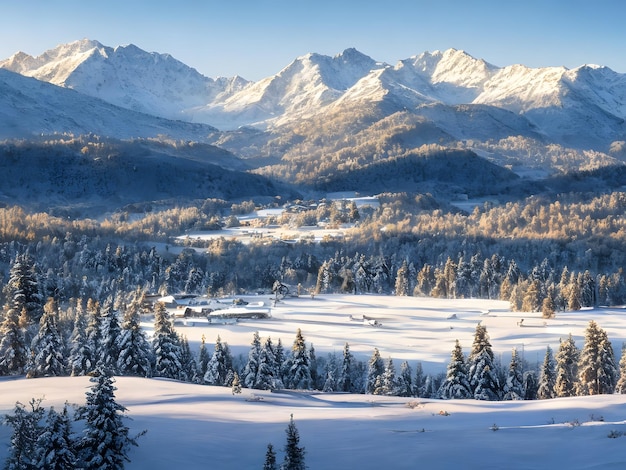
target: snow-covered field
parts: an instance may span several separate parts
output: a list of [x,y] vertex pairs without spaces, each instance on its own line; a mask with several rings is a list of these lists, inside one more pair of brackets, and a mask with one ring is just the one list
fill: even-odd
[[[609,433],[626,432],[626,396],[619,395],[511,402],[448,401],[379,396],[293,392],[275,393],[243,389],[242,395],[233,395],[229,388],[185,384],[167,380],[119,377],[117,381],[117,401],[127,407],[132,432],[149,431],[130,452],[129,469],[245,469],[262,468],[268,443],[274,444],[280,464],[286,428],[292,413],[300,435],[300,444],[306,448],[306,463],[310,469],[392,469],[441,468],[486,469],[623,468],[626,463],[626,437],[608,438]],[[297,328],[301,328],[307,342],[314,344],[318,359],[330,351],[340,353],[346,340],[357,358],[366,360],[377,346],[383,358],[391,356],[397,368],[403,360],[422,363],[426,372],[444,372],[456,338],[468,353],[476,324],[481,321],[487,328],[494,351],[506,364],[512,347],[517,347],[531,363],[542,360],[547,344],[556,349],[560,338],[571,332],[581,348],[583,332],[591,318],[606,331],[618,356],[626,333],[626,311],[619,309],[601,309],[559,314],[544,324],[539,314],[511,313],[504,302],[476,300],[444,300],[404,297],[334,295],[285,299],[272,309],[272,320],[244,320],[235,325],[176,326],[196,346],[204,333],[210,348],[218,333],[236,354],[247,354],[254,330],[290,348]],[[45,397],[43,405],[60,408],[65,401],[83,405],[90,381],[80,378],[17,379],[0,381],[0,414],[11,412],[16,400],[26,403],[32,398]],[[0,427],[0,461],[5,457],[11,428]],[[372,327],[355,320],[363,315],[378,318],[383,327]],[[526,328],[516,325],[523,317]]]

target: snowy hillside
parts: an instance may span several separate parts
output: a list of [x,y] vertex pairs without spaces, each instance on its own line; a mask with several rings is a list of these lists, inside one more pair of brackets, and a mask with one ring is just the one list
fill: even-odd
[[[400,61],[394,66],[379,62],[353,49],[348,49],[334,57],[312,53],[299,57],[278,73],[254,83],[236,77],[210,79],[166,54],[148,53],[132,45],[111,48],[89,39],[55,47],[36,58],[20,52],[1,62],[0,67],[73,89],[120,106],[161,116],[211,124],[223,129],[233,129],[243,125],[274,126],[325,113],[378,106],[384,115],[407,109],[419,115],[424,104],[436,104],[450,106],[477,104],[511,112],[498,115],[511,135],[525,135],[529,125],[548,141],[605,151],[613,141],[622,140],[626,129],[626,77],[605,67],[585,66],[570,70],[563,67],[530,68],[522,65],[509,65],[501,68],[456,49],[423,53]],[[456,125],[454,120],[439,116],[444,128]],[[460,135],[472,135],[476,127],[459,130]]]
[[[121,377],[116,379],[116,401],[128,408],[130,435],[146,430],[137,447],[130,449],[128,469],[217,468],[222,470],[262,468],[268,443],[275,447],[278,465],[283,459],[287,425],[292,414],[309,469],[412,469],[416,468],[513,469],[617,469],[625,466],[626,395],[605,395],[525,401],[489,402],[472,400],[444,400],[315,392],[243,390],[241,394],[232,394],[230,388],[188,384],[171,380]],[[509,312],[506,302],[378,296],[333,295],[285,300],[272,309],[272,320],[245,320],[235,325],[177,324],[177,330],[187,336],[196,352],[202,333],[210,345],[220,335],[235,354],[247,355],[254,331],[290,347],[296,328],[301,327],[307,343],[315,346],[318,361],[329,353],[340,353],[346,340],[359,360],[370,357],[374,347],[380,347],[381,357],[392,357],[397,365],[403,360],[423,362],[428,372],[445,371],[455,339],[459,339],[466,353],[470,350],[473,330],[479,320],[487,327],[496,356],[505,362],[512,347],[517,347],[531,364],[540,361],[547,345],[557,346],[559,339],[571,332],[580,347],[585,326],[591,318],[606,330],[617,352],[626,335],[623,309],[606,309],[559,313],[544,324],[539,314]],[[0,414],[11,413],[17,400],[25,404],[32,398],[44,398],[42,405],[60,410],[65,402],[82,405],[91,384],[86,376],[36,379],[6,378],[0,382]],[[0,427],[0,462],[6,457],[11,429],[5,426]],[[354,320],[362,314],[378,317],[383,326],[376,328]],[[527,327],[516,326],[523,314]],[[150,331],[149,317],[143,326]]]

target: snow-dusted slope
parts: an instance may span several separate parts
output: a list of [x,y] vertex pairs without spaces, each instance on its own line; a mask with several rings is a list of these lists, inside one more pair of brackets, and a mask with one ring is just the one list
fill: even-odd
[[56,47],[35,58],[20,52],[0,63],[0,67],[58,85],[73,89],[122,107],[171,119],[180,119],[183,110],[202,105],[223,95],[232,93],[245,86],[248,82],[239,77],[210,79],[167,54],[148,53],[133,45],[121,46],[114,48],[104,46],[98,42],[87,39]]
[[99,99],[90,97],[78,92],[53,85],[6,70],[0,70],[0,138],[25,137],[35,134],[69,133],[76,134],[94,133],[103,136],[122,138],[168,136],[172,138],[201,141],[216,130],[208,125],[187,123],[180,121],[172,121],[118,107]]

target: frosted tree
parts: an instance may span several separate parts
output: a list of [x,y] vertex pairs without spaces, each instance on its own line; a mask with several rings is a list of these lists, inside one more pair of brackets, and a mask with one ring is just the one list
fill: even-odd
[[420,397],[424,398],[426,394],[426,379],[421,362],[418,362],[416,365],[415,377],[413,385],[414,391],[413,396]]
[[522,365],[516,348],[513,348],[511,358],[504,388],[504,400],[522,400],[524,397],[524,383]]
[[74,451],[74,443],[71,431],[71,422],[68,413],[68,406],[67,403],[60,414],[51,407],[47,414],[43,429],[37,440],[34,455],[34,467],[42,469],[67,470],[74,470],[77,466],[77,457]]
[[180,372],[182,368],[181,359],[181,348],[179,338],[174,330],[167,311],[163,303],[159,302],[155,304],[154,332],[152,342],[155,358],[154,376],[176,379],[180,379]]
[[263,466],[263,470],[277,470],[277,466],[276,455],[272,444],[270,443],[267,447],[264,464]]
[[177,335],[179,340],[180,348],[180,355],[181,369],[179,373],[179,380],[190,382],[196,382],[200,379],[196,376],[197,372],[197,364],[193,354],[192,353],[187,337],[183,335]]
[[353,372],[354,357],[350,351],[349,344],[346,342],[343,349],[342,361],[337,382],[337,390],[344,392],[354,392],[353,386],[353,382],[352,378]]
[[116,389],[113,384],[115,380],[100,367],[96,372],[96,376],[91,379],[94,384],[86,394],[86,404],[78,408],[77,417],[85,423],[83,435],[78,441],[77,446],[80,468],[99,469],[123,469],[126,462],[130,462],[128,455],[131,446],[137,446],[137,437],[129,436],[129,429],[124,423],[126,408],[120,404],[116,402],[114,393]]
[[114,375],[118,374],[117,364],[120,353],[120,348],[119,343],[122,333],[118,317],[118,313],[114,310],[112,304],[108,303],[105,307],[102,313],[102,338],[100,351],[100,355],[98,360],[110,373]]
[[226,363],[226,357],[223,345],[220,337],[218,334],[216,341],[213,354],[207,365],[207,371],[204,377],[204,384],[213,385],[221,386],[226,385],[227,376],[229,372]]
[[233,395],[241,393],[242,389],[238,373],[235,370],[233,373],[233,378],[231,386],[231,390]]
[[37,440],[43,429],[41,421],[45,412],[40,406],[42,399],[33,399],[29,402],[30,410],[26,409],[26,406],[21,403],[16,403],[13,414],[4,416],[3,423],[13,428],[13,430],[10,440],[10,445],[4,468],[8,470],[33,469],[42,468],[37,466],[36,455],[36,446]]
[[306,470],[305,459],[305,448],[300,446],[300,439],[298,430],[293,419],[293,415],[291,415],[290,422],[286,430],[287,440],[284,449],[285,454],[283,462],[280,467],[280,470]]
[[398,269],[396,274],[395,289],[395,295],[400,296],[406,296],[410,295],[409,271],[407,262],[405,259],[402,264]]
[[383,374],[385,367],[384,363],[377,348],[374,348],[374,351],[368,363],[366,383],[366,393],[373,394],[376,388],[376,383],[380,376]]
[[9,308],[5,315],[0,328],[0,375],[18,375],[23,373],[27,363],[29,355],[29,347],[26,341],[25,331],[20,325],[19,319],[20,317],[19,312],[13,308]]
[[311,388],[316,389],[322,388],[319,383],[319,377],[317,368],[318,368],[314,345],[311,343],[309,347],[308,353],[309,357],[309,367],[311,378]]
[[494,361],[494,357],[489,340],[489,336],[485,326],[479,323],[476,328],[471,354],[468,359],[469,367],[469,381],[474,394],[474,398],[482,400],[498,400],[500,396],[500,385]]
[[398,396],[409,397],[413,396],[414,392],[412,373],[413,374],[410,364],[406,361],[402,361],[400,368],[400,373],[397,378],[398,380]]
[[289,380],[289,387],[293,389],[301,389],[308,390],[312,388],[313,384],[311,376],[309,351],[308,350],[300,328],[298,328],[291,352],[291,361],[288,380]]
[[40,321],[40,326],[38,334],[34,337],[31,346],[31,358],[27,367],[27,377],[31,378],[36,377],[40,377],[61,376],[66,374],[66,364],[64,354],[65,346],[61,335],[58,330],[56,321],[58,313],[58,308],[55,300],[51,297],[44,308],[44,313]]
[[438,393],[439,397],[445,399],[464,399],[473,397],[473,393],[469,382],[467,364],[460,343],[456,340],[454,349],[451,354],[451,359],[448,365],[447,370],[446,377]]
[[397,390],[396,373],[392,358],[390,356],[385,363],[384,371],[378,378],[376,382],[376,387],[373,393],[377,395],[381,395],[392,396],[397,395]]
[[87,305],[87,312],[88,320],[85,335],[86,333],[86,339],[83,351],[83,362],[88,368],[85,373],[89,373],[94,371],[98,364],[100,356],[101,358],[103,325],[100,303],[88,298]]
[[571,334],[569,334],[568,338],[560,341],[559,349],[556,355],[556,377],[554,389],[556,397],[568,397],[576,395],[576,391],[578,376],[578,365],[580,353]]
[[556,374],[554,357],[550,346],[547,346],[540,374],[539,386],[537,392],[538,399],[550,399],[556,396],[555,392]]
[[619,364],[619,368],[620,376],[618,381],[616,385],[615,393],[626,394],[626,343],[622,343],[621,354]]
[[141,329],[139,309],[137,303],[131,303],[124,313],[121,332],[118,345],[119,349],[119,355],[117,361],[117,369],[121,375],[129,375],[141,377],[152,377],[152,348],[146,337],[145,332]]
[[274,349],[275,363],[276,368],[275,372],[276,388],[284,388],[284,379],[286,367],[286,357],[283,345],[281,339],[279,338]]
[[204,334],[201,337],[201,343],[199,351],[197,364],[198,368],[197,374],[202,382],[207,371],[208,363],[210,359],[210,355],[207,349],[206,344],[206,338]]
[[524,372],[524,400],[536,400],[537,398],[538,383],[534,370]]
[[335,353],[329,353],[325,364],[324,371],[325,380],[322,389],[325,392],[333,392],[337,391],[337,375],[338,371],[337,360]]
[[577,395],[591,395],[613,393],[617,380],[617,369],[611,344],[605,332],[592,319],[589,323],[585,333],[585,342],[580,357],[578,368],[578,374]]
[[26,254],[17,255],[9,271],[9,279],[4,289],[4,294],[10,307],[21,313],[24,308],[29,325],[38,325],[43,312],[43,300],[39,290],[39,285],[36,273],[36,265],[32,259]]
[[257,389],[258,387],[257,377],[261,351],[261,340],[258,331],[256,331],[253,336],[253,340],[248,355],[248,359],[242,374],[243,383],[246,388],[250,388]]
[[257,377],[258,389],[271,390],[277,388],[275,374],[277,370],[274,347],[271,338],[268,337],[264,342],[259,357],[259,365]]

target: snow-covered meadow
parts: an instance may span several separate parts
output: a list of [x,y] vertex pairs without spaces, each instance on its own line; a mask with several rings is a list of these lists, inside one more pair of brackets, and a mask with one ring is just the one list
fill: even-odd
[[[268,443],[274,444],[280,464],[291,413],[300,434],[300,444],[306,448],[306,463],[310,469],[502,468],[623,468],[626,463],[626,422],[626,395],[607,395],[535,401],[490,402],[295,392],[274,392],[243,389],[241,395],[232,395],[230,388],[195,385],[167,380],[118,377],[117,401],[128,408],[130,432],[149,431],[131,451],[129,469],[262,468]],[[308,344],[313,343],[318,359],[333,351],[339,354],[347,341],[354,356],[366,361],[377,346],[383,358],[392,357],[397,368],[405,359],[413,366],[419,360],[427,373],[444,373],[456,338],[468,354],[477,322],[487,326],[494,352],[506,365],[515,346],[530,364],[542,361],[547,345],[558,349],[559,339],[571,334],[581,348],[583,332],[591,318],[606,331],[618,356],[626,334],[626,311],[617,308],[558,313],[555,319],[542,320],[540,314],[512,313],[505,302],[477,300],[443,300],[423,298],[358,295],[323,295],[314,297],[287,298],[273,307],[271,320],[243,320],[233,325],[177,324],[177,329],[186,335],[195,351],[204,333],[210,349],[217,336],[229,344],[234,355],[247,354],[255,330],[263,337],[279,338],[288,349],[300,327]],[[82,405],[91,383],[84,377],[4,380],[0,384],[0,414],[10,413],[17,400],[26,403],[32,398],[44,397],[43,406],[60,408],[65,401]],[[0,427],[0,461],[6,454],[11,428]],[[373,328],[361,320],[363,315],[377,319],[383,326]]]

